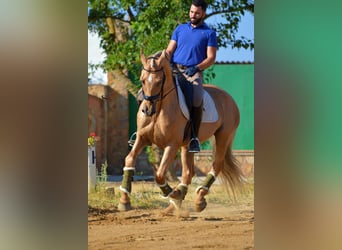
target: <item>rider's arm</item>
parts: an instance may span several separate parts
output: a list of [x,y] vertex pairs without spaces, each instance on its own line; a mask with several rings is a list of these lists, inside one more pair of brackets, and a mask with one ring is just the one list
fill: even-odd
[[175,40],[170,40],[170,41],[166,50],[167,54],[168,54],[170,59],[171,59],[174,52],[177,46],[177,44]]
[[215,63],[216,55],[216,47],[207,46],[207,58],[204,60],[199,64],[196,66],[202,71],[206,69],[211,66],[211,65]]

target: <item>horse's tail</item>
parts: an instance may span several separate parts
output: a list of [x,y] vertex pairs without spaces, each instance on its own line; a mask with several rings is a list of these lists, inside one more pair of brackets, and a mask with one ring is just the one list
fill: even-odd
[[243,189],[244,180],[245,180],[238,161],[235,157],[232,152],[232,139],[228,146],[225,154],[225,158],[224,165],[220,172],[219,177],[223,185],[226,189],[228,193],[228,194],[232,194],[233,197],[236,198],[236,192],[241,193]]

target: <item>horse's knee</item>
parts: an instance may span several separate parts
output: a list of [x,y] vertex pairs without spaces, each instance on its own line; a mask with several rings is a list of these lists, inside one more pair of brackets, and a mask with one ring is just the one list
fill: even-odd
[[193,168],[189,170],[188,176],[192,179],[194,177],[195,173],[194,169]]
[[125,166],[128,167],[134,167],[135,163],[135,156],[131,154],[133,153],[131,152],[126,156],[125,161]]
[[191,181],[195,173],[194,170],[190,169],[183,169],[182,172],[183,172],[182,175],[182,181],[186,184],[188,185],[191,184]]
[[165,183],[165,177],[164,173],[160,171],[160,170],[159,168],[155,174],[155,180],[157,183],[157,184],[161,185]]

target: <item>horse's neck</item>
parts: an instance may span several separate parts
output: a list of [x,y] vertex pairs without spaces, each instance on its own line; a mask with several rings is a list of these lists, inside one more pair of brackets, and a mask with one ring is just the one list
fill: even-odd
[[163,97],[160,104],[161,105],[160,110],[162,112],[166,112],[166,114],[175,114],[179,108],[178,101],[176,85],[175,86],[174,82],[172,78],[170,78],[165,80],[169,82],[166,84],[165,85],[163,91]]

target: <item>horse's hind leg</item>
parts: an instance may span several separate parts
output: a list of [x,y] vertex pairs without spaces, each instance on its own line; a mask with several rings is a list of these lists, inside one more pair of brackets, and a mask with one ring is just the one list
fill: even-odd
[[123,178],[122,182],[120,186],[121,195],[118,206],[118,210],[122,211],[126,211],[131,209],[131,207],[129,195],[131,192],[131,184],[135,170],[135,163],[138,155],[139,155],[146,144],[142,140],[140,136],[137,136],[136,140],[132,149],[125,159],[125,165],[123,169]]
[[215,158],[211,168],[202,184],[198,187],[197,187],[196,191],[197,195],[195,199],[195,209],[198,213],[199,212],[203,211],[206,207],[207,203],[205,198],[204,198],[209,192],[211,185],[215,182],[216,178],[224,165],[225,158],[225,154],[228,147],[229,143],[227,136],[223,133],[217,133],[215,134],[216,146]]

